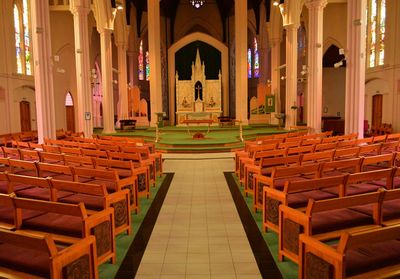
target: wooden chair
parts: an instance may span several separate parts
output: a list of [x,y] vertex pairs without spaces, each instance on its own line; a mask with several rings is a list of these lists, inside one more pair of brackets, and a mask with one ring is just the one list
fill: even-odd
[[381,149],[382,145],[381,143],[376,143],[378,144],[372,144],[368,145],[360,146],[360,149],[359,156],[373,156],[378,155],[381,153]]
[[321,143],[316,145],[314,151],[314,152],[318,152],[330,150],[335,150],[337,145],[337,143],[335,142],[331,143]]
[[394,153],[392,154],[386,154],[367,157],[364,158],[361,165],[361,171],[363,172],[367,171],[378,170],[387,168],[391,168],[393,166],[395,157],[397,155]]
[[[51,235],[43,235],[39,236],[26,233],[20,231],[16,232],[0,230],[0,275],[9,278],[37,278],[41,277],[57,279],[66,278],[77,278],[76,273],[81,278],[87,278],[94,279],[98,278],[95,238],[91,235],[72,244],[61,247],[57,245],[54,239]],[[13,251],[13,256],[10,256],[10,251]]]

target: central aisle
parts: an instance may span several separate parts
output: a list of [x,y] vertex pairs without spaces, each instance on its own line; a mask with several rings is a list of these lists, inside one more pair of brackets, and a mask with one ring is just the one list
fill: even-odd
[[175,172],[174,176],[138,270],[136,278],[261,278],[257,265],[223,174],[224,171],[233,171],[234,167],[233,155],[229,153],[224,154],[190,155],[165,154],[164,172]]

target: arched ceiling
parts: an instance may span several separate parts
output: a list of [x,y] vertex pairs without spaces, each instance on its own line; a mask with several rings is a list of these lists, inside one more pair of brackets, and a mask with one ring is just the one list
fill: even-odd
[[[126,13],[128,26],[130,23],[130,18],[131,8],[133,5],[136,9],[137,34],[140,34],[142,14],[147,11],[147,0],[126,0]],[[160,0],[160,6],[161,10],[160,11],[161,15],[168,17],[171,21],[171,29],[173,30],[174,23],[178,6],[181,1],[190,1],[188,0]],[[262,0],[247,0],[248,4],[248,9],[253,9],[256,17],[257,29],[258,34],[260,24],[260,20],[269,21],[270,16],[270,12],[271,0],[265,0],[266,15],[266,19],[260,19],[260,5],[262,2]],[[225,26],[226,18],[234,14],[234,0],[214,0],[217,4],[224,29],[225,31]],[[112,1],[115,7],[115,0]],[[283,0],[279,1],[283,4]],[[224,42],[225,40],[225,33],[224,35]]]

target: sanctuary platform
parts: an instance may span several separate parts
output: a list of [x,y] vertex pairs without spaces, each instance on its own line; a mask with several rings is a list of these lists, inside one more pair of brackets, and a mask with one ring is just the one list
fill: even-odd
[[[169,127],[159,128],[159,141],[155,144],[159,152],[170,153],[206,153],[229,152],[243,148],[244,144],[240,138],[240,130],[238,126],[226,127],[191,126],[190,129],[190,133],[188,133],[187,127],[167,126]],[[251,126],[243,126],[243,140],[249,140],[254,139],[258,136],[262,136],[279,133],[285,133],[290,131],[279,129],[275,126],[257,125],[253,125]],[[148,141],[156,142],[156,128],[137,128],[136,130],[128,131],[119,131],[113,136],[141,137]],[[192,135],[196,132],[201,132],[205,137],[201,139],[194,139]],[[101,134],[101,130],[97,132]]]

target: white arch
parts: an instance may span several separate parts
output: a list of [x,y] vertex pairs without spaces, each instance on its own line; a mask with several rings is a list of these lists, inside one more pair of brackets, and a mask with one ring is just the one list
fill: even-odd
[[168,63],[169,85],[169,115],[171,123],[175,123],[175,57],[175,53],[183,47],[193,42],[197,41],[201,41],[206,43],[212,46],[217,49],[221,52],[221,63],[222,85],[223,109],[223,114],[228,116],[229,112],[229,101],[228,66],[228,48],[223,43],[211,36],[200,32],[194,32],[182,38],[171,46],[168,50],[168,57],[169,65]]

